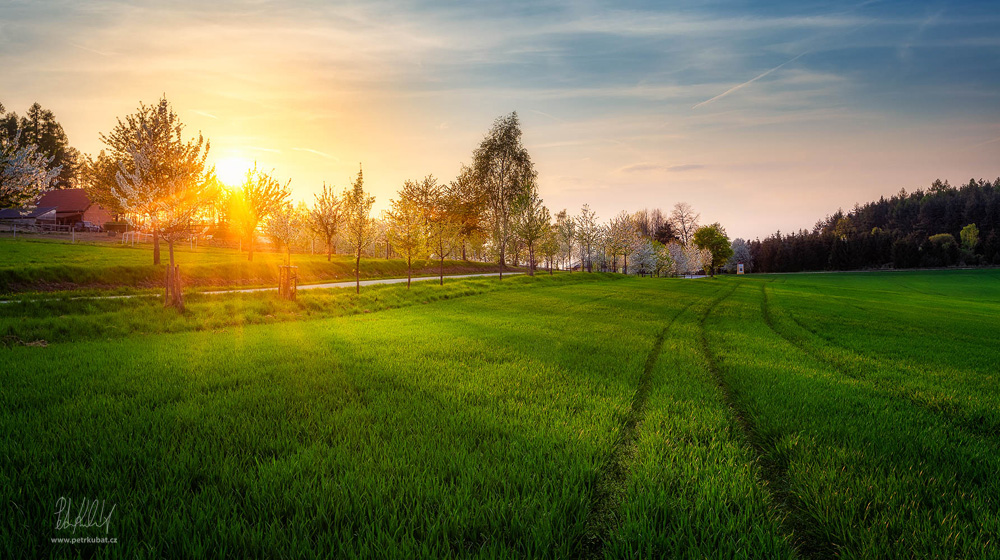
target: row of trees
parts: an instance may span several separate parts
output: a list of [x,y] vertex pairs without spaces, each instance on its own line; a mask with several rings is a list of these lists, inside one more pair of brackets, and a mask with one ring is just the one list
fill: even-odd
[[847,213],[839,211],[818,222],[812,230],[803,230],[789,234],[778,232],[762,240],[758,239],[748,244],[755,270],[762,272],[791,272],[815,270],[847,270],[891,267],[902,268],[992,264],[1000,264],[1000,177],[992,182],[974,179],[959,187],[953,187],[946,182],[936,181],[926,190],[920,189],[912,193],[901,191],[897,195],[860,205]]
[[[698,228],[698,216],[688,204],[678,203],[669,215],[658,209],[619,214],[603,225],[587,204],[574,217],[565,210],[553,215],[540,198],[533,163],[522,142],[520,124],[516,112],[497,119],[453,182],[440,182],[432,176],[405,182],[382,217],[371,216],[374,197],[365,191],[361,170],[351,186],[339,193],[325,184],[310,205],[290,203],[290,183],[256,168],[249,170],[242,184],[230,189],[220,184],[207,162],[211,144],[199,134],[185,139],[183,126],[165,98],[155,105],[143,105],[100,137],[105,147],[98,155],[85,158],[80,177],[91,198],[124,218],[133,228],[153,234],[155,263],[159,263],[159,241],[169,246],[166,304],[183,307],[173,249],[178,240],[211,230],[237,236],[251,261],[258,234],[264,233],[285,249],[289,262],[292,247],[306,237],[322,239],[329,259],[339,241],[352,249],[359,290],[361,256],[377,245],[406,259],[411,274],[413,259],[436,258],[443,276],[444,260],[450,257],[494,259],[502,276],[506,266],[524,266],[531,275],[539,267],[607,271],[654,275],[717,271],[732,254],[724,229],[718,224]],[[19,174],[31,178],[35,188],[15,187],[25,200],[57,182],[61,167],[53,166],[55,156],[41,154],[37,148],[14,147],[19,137],[3,147],[36,172]]]

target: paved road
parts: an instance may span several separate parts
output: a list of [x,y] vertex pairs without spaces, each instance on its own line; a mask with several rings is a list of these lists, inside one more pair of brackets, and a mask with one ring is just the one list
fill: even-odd
[[[299,285],[298,290],[334,288],[352,288],[356,285],[355,281],[343,281],[327,283]],[[210,295],[233,293],[247,293],[271,291],[276,291],[278,287],[262,287],[260,288],[232,289],[194,292]],[[100,296],[85,296],[70,298],[74,300],[79,299],[127,299],[139,297],[163,297],[162,294],[152,293],[150,294],[116,295]],[[365,286],[383,284],[392,284],[405,283],[407,278],[393,278],[385,279],[361,280],[360,285]],[[497,277],[499,273],[481,273],[479,274],[445,275],[445,279],[456,279],[486,277]],[[439,276],[412,277],[412,282],[427,281],[439,281]],[[20,300],[0,300],[0,304],[12,303]],[[524,274],[520,272],[505,272],[505,276]]]
[[[296,288],[300,290],[334,288],[351,288],[356,286],[356,281],[343,281],[339,282],[316,284],[308,284],[300,285]],[[265,287],[261,288],[235,289],[226,290],[206,291],[200,293],[209,294],[240,293],[247,293],[277,290],[277,287]],[[384,279],[364,280],[360,281],[360,285],[364,286],[384,284],[394,284],[407,282],[407,278],[393,278],[389,279]],[[479,274],[451,275],[445,275],[445,279],[455,279],[485,277],[495,277],[499,275],[498,273],[481,273]],[[411,282],[426,281],[436,281],[441,278],[438,276],[424,276],[411,278]],[[519,272],[507,272],[505,276],[524,274]]]

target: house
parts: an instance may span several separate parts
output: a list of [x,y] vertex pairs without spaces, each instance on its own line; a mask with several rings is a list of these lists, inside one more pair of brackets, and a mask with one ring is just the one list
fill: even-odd
[[31,210],[27,210],[20,208],[16,208],[0,209],[0,222],[7,224],[14,224],[22,226],[30,226],[38,224],[56,224],[57,207],[43,207],[39,206]]
[[112,214],[102,207],[92,202],[84,190],[79,188],[48,191],[42,195],[37,202],[38,208],[51,207],[56,208],[55,220],[58,225],[72,225],[81,221],[86,221],[102,227],[106,223],[113,220]]

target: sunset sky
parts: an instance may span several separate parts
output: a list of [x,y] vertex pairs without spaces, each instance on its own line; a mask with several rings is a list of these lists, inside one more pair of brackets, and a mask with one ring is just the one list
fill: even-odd
[[256,162],[291,183],[296,198],[309,200],[324,180],[342,189],[363,162],[367,184],[383,209],[405,179],[431,174],[450,181],[497,116],[515,110],[521,115],[525,142],[538,168],[540,194],[550,208],[576,211],[587,201],[603,220],[620,211],[690,202],[706,222],[721,221],[732,237],[763,237],[775,231],[807,228],[837,208],[928,185],[937,177],[956,183],[1000,176],[1000,9],[995,2],[860,2],[849,6],[836,2],[297,2],[196,2],[0,1],[0,102],[21,114],[35,100],[56,114],[74,146],[86,153],[100,150],[99,135],[142,102],[152,103],[165,93],[191,133],[201,131],[212,141],[212,160],[230,170]]

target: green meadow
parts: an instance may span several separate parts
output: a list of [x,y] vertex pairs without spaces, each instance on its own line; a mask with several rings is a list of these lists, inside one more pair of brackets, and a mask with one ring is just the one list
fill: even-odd
[[[52,297],[0,306],[0,504],[0,558],[36,556],[151,558],[203,557],[372,558],[996,558],[1000,531],[1000,270],[754,276],[691,280],[588,274],[458,280],[437,284],[303,292],[296,302],[279,302],[273,294],[189,295],[187,312],[166,311],[156,299],[86,300]],[[56,528],[59,498],[101,500],[106,525]],[[65,544],[53,538],[114,536],[115,544]]]

